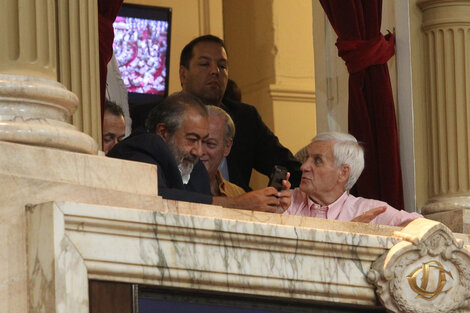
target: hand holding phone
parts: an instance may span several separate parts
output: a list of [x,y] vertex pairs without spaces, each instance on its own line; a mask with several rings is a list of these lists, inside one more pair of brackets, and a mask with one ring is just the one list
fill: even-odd
[[283,186],[282,181],[286,179],[288,170],[284,167],[283,166],[275,165],[272,172],[270,176],[270,180],[269,181],[268,186],[271,186],[275,188],[279,191],[281,191]]

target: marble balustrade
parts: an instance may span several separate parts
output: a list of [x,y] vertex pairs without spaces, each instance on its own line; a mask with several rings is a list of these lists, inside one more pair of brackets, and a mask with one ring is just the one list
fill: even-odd
[[[470,295],[467,286],[469,279],[470,250],[464,244],[468,237],[461,235],[459,240],[442,224],[424,219],[415,221],[405,228],[359,224],[248,211],[231,210],[213,206],[163,200],[162,206],[153,210],[143,210],[65,202],[51,202],[27,207],[28,272],[30,291],[30,306],[33,312],[88,312],[88,279],[92,279],[263,296],[373,306],[377,305],[376,288],[387,309],[397,312],[444,312],[462,309]],[[424,264],[431,264],[429,286],[422,286]],[[439,264],[447,274],[443,290],[438,290],[443,277],[434,264]],[[413,284],[407,277],[415,272],[422,276]],[[430,300],[425,292],[435,293],[435,298]]]
[[0,308],[8,313],[42,312],[89,312],[88,279],[222,292],[311,302],[313,307],[318,301],[357,306],[377,306],[380,301],[392,312],[469,312],[470,258],[468,235],[453,233],[441,223],[422,218],[403,228],[352,223],[248,211],[232,210],[216,206],[165,200],[157,196],[157,170],[152,165],[60,150],[5,142],[0,142],[0,236],[5,239],[0,242]]

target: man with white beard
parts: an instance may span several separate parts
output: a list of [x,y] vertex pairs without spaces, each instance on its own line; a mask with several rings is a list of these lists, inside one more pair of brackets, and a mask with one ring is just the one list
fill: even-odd
[[278,191],[272,187],[268,187],[258,192],[251,192],[234,197],[212,196],[211,194],[209,177],[205,167],[199,159],[203,154],[203,143],[209,136],[209,122],[207,106],[196,97],[186,92],[179,92],[171,95],[151,110],[146,122],[147,132],[136,133],[118,144],[109,152],[107,156],[155,164],[158,168],[158,194],[167,199],[219,205],[232,208],[273,212],[285,211],[290,203],[290,185],[286,180],[284,184],[284,190]]
[[202,154],[202,141],[207,137],[209,132],[207,108],[199,99],[186,92],[179,92],[171,95],[159,104],[150,112],[145,125],[148,132],[135,133],[117,145],[109,152],[107,156],[155,164],[158,168],[158,194],[167,199],[195,202],[208,204],[212,203],[209,180],[206,170],[199,158]]

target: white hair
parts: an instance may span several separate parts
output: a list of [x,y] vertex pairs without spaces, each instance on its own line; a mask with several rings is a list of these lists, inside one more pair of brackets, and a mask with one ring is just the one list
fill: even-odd
[[346,133],[334,132],[324,132],[316,135],[311,142],[322,141],[333,141],[333,151],[335,166],[339,167],[344,164],[349,166],[350,170],[349,178],[345,186],[345,190],[350,190],[354,185],[364,169],[364,151],[354,136]]
[[209,113],[209,118],[212,117],[218,117],[224,120],[225,127],[224,134],[224,141],[225,145],[228,145],[230,141],[233,141],[235,134],[235,126],[233,121],[229,114],[226,111],[219,107],[212,105],[207,105],[208,115]]

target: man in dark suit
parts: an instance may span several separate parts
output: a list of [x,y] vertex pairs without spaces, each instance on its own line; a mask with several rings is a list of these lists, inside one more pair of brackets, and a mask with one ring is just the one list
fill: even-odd
[[185,46],[181,53],[179,73],[182,89],[200,98],[204,103],[218,106],[224,109],[232,118],[237,130],[231,152],[227,159],[229,181],[238,185],[248,191],[252,168],[268,176],[275,165],[281,165],[287,168],[291,174],[291,181],[293,188],[299,185],[301,175],[300,164],[288,149],[282,146],[277,138],[264,123],[255,107],[247,104],[231,100],[223,97],[226,88],[228,77],[227,55],[224,43],[220,38],[210,35],[204,35],[193,40]]
[[202,145],[204,140],[208,138],[209,132],[209,125],[207,108],[200,99],[186,92],[181,92],[170,95],[150,112],[146,122],[146,128],[148,132],[135,133],[115,146],[107,156],[155,164],[158,168],[158,192],[163,198],[168,199],[220,205],[225,207],[274,212],[280,212],[280,207],[286,210],[290,203],[290,185],[285,182],[283,191],[277,191],[273,186],[234,197],[211,196],[210,181],[205,167],[199,159],[203,155]]

